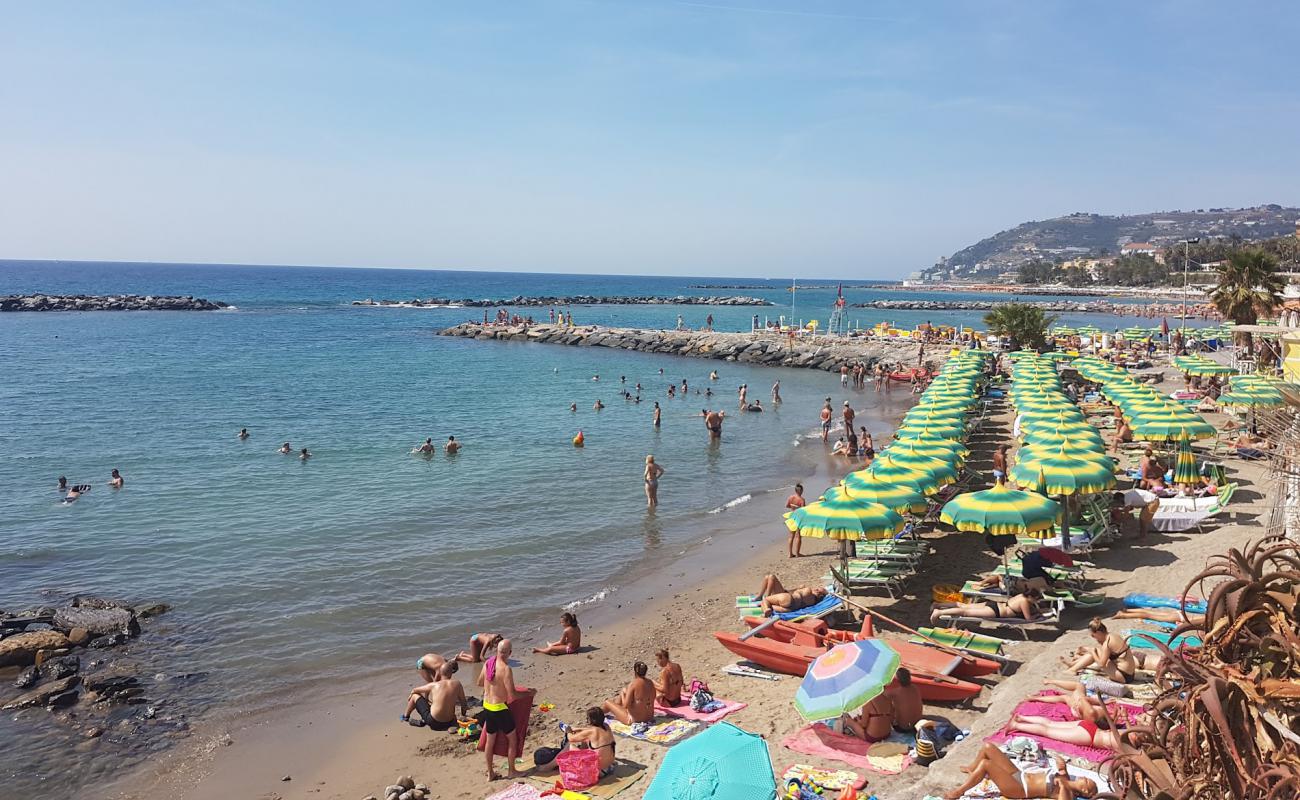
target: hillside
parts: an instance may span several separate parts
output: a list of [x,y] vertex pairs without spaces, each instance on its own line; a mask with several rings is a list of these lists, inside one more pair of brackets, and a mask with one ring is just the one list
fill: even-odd
[[1199,209],[1195,211],[1172,211],[1120,216],[1078,213],[1046,220],[1027,222],[984,239],[957,252],[925,271],[927,280],[989,278],[1032,261],[1067,259],[1087,255],[1118,255],[1126,243],[1148,243],[1163,249],[1189,238],[1229,238],[1235,236],[1245,240],[1256,240],[1294,234],[1300,219],[1300,208],[1267,205],[1246,209]]

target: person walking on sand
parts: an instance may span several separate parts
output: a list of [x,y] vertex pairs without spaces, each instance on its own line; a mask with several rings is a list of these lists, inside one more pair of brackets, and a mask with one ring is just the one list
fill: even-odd
[[773,404],[778,404],[782,402],[780,394],[780,381],[778,380],[772,384],[772,400]]
[[657,428],[661,427],[661,410],[659,402],[655,400],[653,411],[653,427]]
[[659,479],[666,471],[656,463],[653,455],[647,455],[645,460],[644,479],[644,486],[647,499],[647,506],[652,509],[658,505],[657,492]]
[[706,409],[703,413],[704,423],[709,432],[710,440],[720,440],[722,435],[722,424],[724,415],[720,412]]
[[1006,484],[1007,468],[1007,454],[1008,446],[1004,444],[998,446],[992,457],[992,471],[995,484],[1002,485]]
[[680,665],[670,660],[669,651],[665,648],[660,648],[655,654],[657,664],[661,670],[658,681],[652,681],[656,694],[657,701],[665,707],[675,707],[682,703],[682,691],[684,684],[684,678],[682,669]]
[[[806,500],[803,495],[804,488],[801,483],[797,483],[794,488],[794,492],[787,500],[786,507],[790,512],[806,506]],[[797,529],[790,532],[788,544],[789,558],[801,557],[801,549],[802,537]]]
[[644,662],[638,661],[633,665],[634,677],[620,693],[616,700],[605,701],[602,705],[602,711],[625,725],[634,725],[638,723],[649,723],[653,718],[653,709],[655,694],[654,684],[647,678],[648,667]]
[[514,735],[516,725],[509,707],[521,693],[516,688],[511,667],[507,661],[513,648],[510,639],[502,639],[497,646],[496,654],[487,661],[477,680],[478,685],[483,686],[483,722],[486,735],[484,751],[489,782],[499,779],[494,769],[494,754],[497,737],[504,734],[507,738],[507,777],[514,780],[518,775],[515,762],[519,755],[520,745],[518,737]]
[[823,443],[829,443],[829,433],[831,428],[833,412],[832,411],[830,398],[828,396],[820,413],[822,436]]

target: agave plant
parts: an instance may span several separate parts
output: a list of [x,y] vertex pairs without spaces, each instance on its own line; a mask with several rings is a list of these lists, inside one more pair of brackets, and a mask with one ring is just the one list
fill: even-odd
[[1166,655],[1155,679],[1161,693],[1151,705],[1151,725],[1129,729],[1136,748],[1111,762],[1111,775],[1119,796],[1127,792],[1142,798],[1276,800],[1300,796],[1300,625],[1296,616],[1300,595],[1300,546],[1282,537],[1270,537],[1208,560],[1206,569],[1189,583],[1184,594],[1202,591],[1213,581],[1203,621],[1186,617],[1172,635],[1197,634],[1203,641],[1201,648],[1173,651],[1161,642],[1153,642]]

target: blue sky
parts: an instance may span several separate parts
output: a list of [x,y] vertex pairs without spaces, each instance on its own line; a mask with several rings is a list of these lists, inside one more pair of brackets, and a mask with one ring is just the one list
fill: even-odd
[[1288,3],[1138,2],[938,2],[578,0],[479,2],[10,3],[0,37],[0,257],[311,264],[537,271],[870,278],[901,276],[984,236],[1024,221],[1078,211],[1113,213],[1267,203],[1300,204],[1296,129],[1300,129],[1300,8]]

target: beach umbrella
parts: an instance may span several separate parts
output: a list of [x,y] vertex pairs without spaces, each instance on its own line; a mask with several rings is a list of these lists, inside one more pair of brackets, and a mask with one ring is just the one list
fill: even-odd
[[1060,519],[1061,509],[1059,504],[1040,494],[1014,489],[1004,484],[999,484],[987,490],[959,495],[945,504],[941,511],[940,520],[962,531],[996,534],[1026,535],[1051,529]]
[[1131,423],[1131,428],[1135,437],[1160,440],[1175,440],[1185,435],[1194,440],[1213,438],[1216,434],[1216,430],[1198,417],[1191,415],[1171,415],[1164,417],[1152,417],[1136,416]]
[[896,459],[900,456],[911,458],[929,458],[958,468],[964,463],[967,453],[966,448],[959,446],[955,449],[950,442],[947,446],[940,444],[930,444],[911,442],[900,442],[896,441],[885,448],[884,454]]
[[816,658],[809,667],[796,693],[794,703],[797,710],[805,719],[812,721],[837,718],[846,713],[854,712],[881,694],[889,683],[893,681],[900,662],[900,654],[881,639],[866,639],[842,643]]
[[1248,408],[1274,408],[1285,404],[1285,399],[1278,390],[1255,385],[1238,386],[1234,384],[1233,390],[1220,396],[1218,400],[1218,404]]
[[1175,460],[1173,480],[1174,484],[1195,485],[1200,485],[1200,477],[1189,437],[1184,435],[1179,438],[1179,444]]
[[1051,421],[1032,421],[1026,422],[1022,421],[1020,431],[1022,439],[1028,442],[1032,441],[1036,438],[1055,436],[1068,437],[1096,435],[1096,430],[1083,421],[1052,422]]
[[906,434],[924,437],[934,437],[955,440],[962,440],[966,433],[966,428],[964,423],[954,421],[949,423],[932,422],[928,423],[912,422],[904,422],[895,433],[900,437]]
[[1049,442],[1039,442],[1021,447],[1017,454],[1017,458],[1039,458],[1055,456],[1070,458],[1095,460],[1104,463],[1113,462],[1096,441],[1077,438],[1062,438]]
[[1037,422],[1076,423],[1081,423],[1085,421],[1083,413],[1077,409],[1066,409],[1039,410],[1031,409],[1020,409],[1022,420],[1022,430],[1026,423]]
[[1020,458],[1011,470],[1011,479],[1023,486],[1042,486],[1048,496],[1065,496],[1077,494],[1093,494],[1113,488],[1116,484],[1113,462],[1105,463],[1096,460],[1069,457],[1058,454],[1053,456]]
[[882,482],[865,472],[855,472],[847,475],[841,485],[828,490],[822,499],[831,500],[839,500],[842,496],[853,502],[877,504],[888,508],[901,515],[906,513],[921,514],[928,510],[928,504],[923,493],[918,489],[914,489],[902,484]]
[[860,502],[842,495],[834,500],[820,500],[785,514],[786,525],[789,530],[812,538],[828,538],[843,541],[854,541],[889,538],[901,531],[906,522],[898,513],[880,504]]
[[944,479],[929,472],[905,465],[895,463],[887,456],[878,459],[869,467],[865,470],[877,479],[883,482],[900,484],[920,491],[927,496],[937,493],[942,486],[952,482]]
[[909,432],[904,431],[897,434],[896,444],[915,446],[924,452],[935,451],[941,451],[952,454],[964,461],[970,451],[962,442],[951,439],[941,438],[934,436],[919,436],[913,435]]
[[750,733],[724,721],[710,726],[696,735],[671,747],[664,756],[660,767],[643,796],[643,800],[777,800],[776,780],[766,741],[760,736]]
[[1211,361],[1194,365],[1182,370],[1190,375],[1201,376],[1229,375],[1237,372],[1234,368]]

